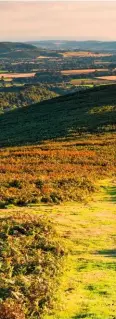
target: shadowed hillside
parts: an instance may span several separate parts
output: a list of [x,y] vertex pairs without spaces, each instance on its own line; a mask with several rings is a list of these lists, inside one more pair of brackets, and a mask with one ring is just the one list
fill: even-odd
[[58,55],[58,53],[50,52],[52,51],[48,50],[47,51],[41,48],[41,49],[31,44],[26,43],[14,42],[0,42],[0,58],[20,59],[30,58],[35,58],[39,56],[40,55]]
[[26,85],[22,86],[0,88],[0,112],[1,114],[7,111],[8,111],[21,107],[25,107],[31,104],[32,104],[45,100],[51,99],[57,96],[57,94],[53,91],[50,90],[43,86],[37,85],[36,86],[30,85]]
[[9,54],[7,53],[17,50],[29,49],[33,49],[36,47],[33,45],[24,43],[16,42],[0,42],[0,52],[5,54]]
[[89,132],[91,133],[96,132],[113,131],[115,127],[115,117],[116,95],[116,85],[110,85],[108,86],[103,86],[85,91],[86,92],[80,92],[57,98],[32,105],[27,108],[23,108],[9,112],[5,114],[0,116],[0,146],[21,145],[32,144],[37,143],[43,140],[57,138],[61,138],[74,135],[83,132]]
[[21,58],[29,57],[34,55],[35,57],[37,54],[37,50],[34,45],[24,43],[16,42],[12,43],[14,42],[0,42],[0,58],[19,58],[23,57]]

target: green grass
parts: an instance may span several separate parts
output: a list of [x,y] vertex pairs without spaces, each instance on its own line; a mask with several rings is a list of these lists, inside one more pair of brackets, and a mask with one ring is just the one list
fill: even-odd
[[84,87],[93,88],[95,86],[92,84],[77,84],[76,87]]
[[61,286],[59,306],[50,315],[46,315],[44,319],[78,319],[82,318],[103,319],[115,318],[116,312],[116,305],[115,301],[116,289],[116,281],[115,277],[116,265],[115,260],[116,256],[115,241],[115,233],[116,223],[115,212],[114,193],[116,189],[114,184],[108,185],[109,181],[104,181],[101,190],[101,195],[99,192],[89,205],[78,205],[80,204],[66,206],[54,209],[55,211],[54,218],[57,223],[57,228],[62,235],[64,236],[70,251],[64,276],[63,275]]
[[4,70],[0,70],[0,73],[8,73],[8,71]]
[[[116,306],[115,302],[116,288],[115,272],[116,268],[115,257],[116,259],[115,240],[115,230],[116,226],[115,209],[115,197],[116,189],[114,181],[106,180],[98,182],[101,186],[100,191],[96,192],[92,200],[89,204],[69,203],[61,204],[60,206],[40,205],[39,208],[40,215],[45,215],[52,221],[59,237],[65,242],[65,248],[68,253],[65,264],[64,271],[60,277],[60,283],[54,295],[55,302],[52,308],[41,318],[48,319],[79,319],[83,318],[88,319],[114,319],[116,312]],[[15,215],[19,212],[26,215],[34,212],[34,216],[37,216],[38,212],[38,207],[28,208],[13,209]],[[12,209],[10,208],[6,210],[6,215],[11,213]],[[0,211],[4,214],[4,210]]]

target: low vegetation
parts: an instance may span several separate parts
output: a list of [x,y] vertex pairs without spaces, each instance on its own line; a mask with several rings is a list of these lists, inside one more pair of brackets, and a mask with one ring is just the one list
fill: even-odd
[[[115,86],[106,86],[95,89],[91,89],[85,92],[61,97],[26,108],[6,113],[0,117],[1,132],[0,141],[1,146],[18,145],[22,144],[22,146],[16,147],[1,148],[0,153],[1,164],[0,165],[0,202],[1,208],[11,204],[15,205],[24,206],[31,204],[36,204],[41,202],[48,203],[59,203],[63,201],[77,201],[87,199],[95,189],[95,181],[100,178],[106,176],[110,176],[114,175],[115,143]],[[25,144],[32,144],[30,146]]]
[[7,214],[0,218],[0,274],[1,272],[0,281],[0,319],[23,319],[27,318],[32,319],[40,318],[53,306],[54,300],[54,294],[57,288],[61,265],[64,254],[64,249],[51,223],[43,216],[31,213],[32,214],[12,213]]
[[24,147],[1,149],[0,154],[0,163],[1,161],[0,170],[1,171],[0,178],[0,204],[1,208],[13,204],[13,205],[26,206],[32,203],[35,204],[42,202],[47,203],[59,203],[63,201],[71,201],[73,200],[78,201],[88,199],[95,189],[95,181],[99,178],[106,176],[111,176],[114,174],[115,166],[115,134],[106,133],[101,136],[97,135],[90,135],[87,137],[81,137],[77,139],[64,141],[54,142],[49,141],[37,146]]
[[[98,85],[111,83],[108,76],[115,76],[116,57],[115,50],[116,43],[90,41],[84,42],[57,42],[57,47],[54,41],[40,41],[39,48],[32,45],[17,43],[0,43],[0,68],[1,72],[0,89],[0,121],[0,270],[0,319],[69,319],[73,318],[115,319],[115,303],[114,262],[115,252],[114,245],[115,235],[114,214],[115,188],[113,179],[115,172],[115,137],[116,85]],[[17,78],[9,79],[2,76],[8,77],[12,73],[17,74]],[[107,81],[95,77],[107,75]],[[68,250],[68,254],[64,268],[65,251]],[[36,76],[25,78],[25,74],[34,74]],[[107,61],[107,69],[104,68]],[[79,93],[80,89],[85,91]],[[78,74],[74,73],[78,69]],[[23,78],[19,77],[23,74]]]

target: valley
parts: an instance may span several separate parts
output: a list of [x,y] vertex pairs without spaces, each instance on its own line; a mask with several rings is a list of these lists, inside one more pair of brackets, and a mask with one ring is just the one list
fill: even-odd
[[[59,42],[59,45],[49,41],[45,43],[41,41],[35,44],[0,42],[0,99],[4,106],[4,101],[7,91],[8,108],[0,106],[0,112],[2,113],[7,110],[19,107],[18,100],[14,102],[13,91],[24,90],[29,89],[33,86],[35,90],[44,85],[44,89],[52,91],[57,95],[62,95],[82,90],[85,90],[91,86],[91,87],[116,83],[116,54],[115,43],[104,43],[104,47],[100,44],[92,42],[88,48],[89,43],[83,42],[76,43],[66,42],[68,43]],[[25,105],[22,99],[22,106],[30,105],[31,101],[27,99]],[[35,93],[34,101],[37,102],[39,101]]]

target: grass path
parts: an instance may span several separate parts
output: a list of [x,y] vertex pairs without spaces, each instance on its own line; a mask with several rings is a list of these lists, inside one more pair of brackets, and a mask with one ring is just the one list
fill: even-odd
[[104,185],[108,182],[104,181],[101,188],[101,192],[97,194],[92,202],[86,205],[74,204],[54,208],[52,215],[53,219],[57,224],[57,228],[61,235],[65,237],[66,242],[70,250],[70,253],[68,257],[66,270],[63,276],[59,294],[61,296],[59,302],[60,306],[55,309],[54,313],[49,316],[44,317],[46,318],[57,319],[79,319],[83,318],[100,319],[116,319],[116,276],[115,272],[116,268],[116,236],[115,238],[116,230],[116,215],[115,217],[116,209],[115,203],[116,197],[116,188],[113,182],[107,186]]
[[116,197],[116,188],[114,182],[104,181],[101,186],[101,191],[96,194],[91,202],[87,204],[83,204],[72,203],[53,206],[49,206],[43,205],[38,207],[22,208],[10,208],[6,211],[1,210],[1,214],[7,214],[7,211],[13,211],[12,210],[28,212],[28,211],[46,213],[52,220],[61,236],[64,240],[69,252],[64,273],[61,279],[61,284],[58,293],[58,299],[59,301],[50,315],[46,315],[43,319],[79,319],[83,318],[90,319],[116,319],[116,277],[115,273],[116,267],[116,215],[116,207],[115,203]]

